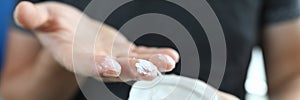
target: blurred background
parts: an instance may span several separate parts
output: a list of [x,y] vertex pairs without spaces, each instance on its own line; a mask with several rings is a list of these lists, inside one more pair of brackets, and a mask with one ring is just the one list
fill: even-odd
[[[12,9],[14,4],[14,0],[1,0],[0,3],[0,75],[1,73],[1,72],[3,65],[5,54],[5,49],[6,39],[8,31],[8,27],[11,22]],[[1,92],[0,95],[0,100],[2,100],[1,96]]]
[[8,25],[11,23],[12,7],[13,9],[14,0],[1,0],[0,7],[0,63],[1,67],[0,70],[2,69],[3,64],[3,60],[5,53],[5,49],[4,51],[5,47],[6,37],[8,29]]
[[[247,100],[267,100],[267,95],[266,97],[267,89],[266,79],[265,72],[263,58],[262,52],[260,48],[258,47],[257,47],[253,49],[253,53],[252,58],[250,65],[247,79],[245,83],[245,87],[248,93],[246,97],[247,97]],[[5,55],[5,50],[6,38],[8,30],[9,23],[11,23],[12,16],[12,10],[14,3],[14,1],[12,0],[1,0],[0,7],[0,62],[1,66],[0,70],[2,69],[3,63],[3,58]]]

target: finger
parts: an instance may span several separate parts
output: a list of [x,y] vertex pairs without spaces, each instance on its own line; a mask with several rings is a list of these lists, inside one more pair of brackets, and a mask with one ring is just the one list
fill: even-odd
[[170,71],[174,69],[175,67],[176,62],[168,55],[162,54],[139,54],[141,55],[137,55],[136,58],[141,59],[146,59],[153,63],[156,67],[157,66],[159,71],[164,72]]
[[177,62],[179,61],[179,54],[174,49],[168,48],[153,48],[153,47],[151,48],[142,46],[138,46],[140,47],[137,47],[134,49],[132,51],[139,54],[164,54],[168,55],[173,58],[174,61]]
[[114,59],[106,56],[96,56],[95,58],[96,66],[98,73],[99,76],[102,77],[119,77],[119,76],[121,72],[121,67],[119,63]]
[[[111,78],[119,77],[121,72],[121,67],[119,63],[115,60],[112,58],[105,56],[93,56],[95,57],[87,56],[84,55],[79,57],[73,57],[72,59],[64,60],[57,60],[59,61],[63,61],[62,64],[63,65],[69,65],[69,66],[65,66],[67,69],[79,75],[89,77],[100,78],[104,77]],[[71,61],[69,60],[73,60],[74,62]],[[72,67],[69,67],[70,65]]]
[[122,70],[120,75],[120,79],[124,81],[137,80],[139,79],[144,80],[152,80],[159,75],[159,74],[158,70],[156,66],[150,62],[146,60],[140,59],[130,58],[125,57],[121,58],[117,58],[117,60],[122,67]]
[[41,26],[46,23],[49,18],[48,12],[46,8],[46,7],[41,6],[37,6],[27,1],[22,1],[22,2],[18,4],[14,12],[14,19],[17,24],[21,27],[25,28],[26,29],[30,29],[32,30],[37,28]]

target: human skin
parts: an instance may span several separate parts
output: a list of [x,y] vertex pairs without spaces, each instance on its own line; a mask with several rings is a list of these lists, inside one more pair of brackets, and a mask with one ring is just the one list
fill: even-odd
[[[101,81],[110,82],[121,82],[140,79],[145,80],[151,80],[158,76],[156,74],[146,75],[142,73],[138,73],[135,65],[142,59],[149,62],[148,64],[152,67],[156,69],[154,73],[171,71],[175,67],[175,63],[179,61],[179,55],[175,50],[168,48],[161,48],[136,46],[116,30],[106,25],[91,19],[75,8],[65,4],[54,2],[47,2],[36,4],[24,1],[17,6],[14,15],[16,23],[23,28],[34,31],[36,37],[33,37],[16,30],[12,30],[9,35],[9,39],[8,50],[4,72],[2,77],[1,90],[5,99],[13,100],[17,99],[36,100],[46,99],[53,100],[60,99],[64,100],[72,97],[78,88],[74,74],[85,77],[93,77]],[[96,41],[95,50],[85,50],[85,48],[81,48],[77,51],[73,52],[73,47],[75,34],[75,31],[80,33],[91,34],[102,34]],[[75,73],[72,58],[73,53],[80,55],[79,56],[77,64],[81,66]],[[85,24],[77,30],[77,25],[80,20]],[[98,31],[101,25],[101,31]]]
[[267,26],[265,28],[262,39],[262,44],[265,57],[267,76],[269,91],[268,89],[270,100],[298,100],[300,97],[300,61],[300,24],[300,19],[296,17],[296,19]]
[[[9,41],[8,50],[4,72],[1,81],[1,89],[4,99],[13,100],[17,99],[28,100],[39,100],[43,99],[56,100],[63,100],[70,99],[78,89],[72,66],[70,66],[72,62],[70,55],[73,34],[79,19],[82,15],[79,11],[69,6],[63,4],[50,2],[37,4],[33,5],[27,2],[23,2],[16,7],[15,18],[21,27],[28,29],[33,30],[37,38],[25,34],[15,30],[12,30],[9,35]],[[266,26],[264,27],[262,41],[262,47],[264,51],[266,64],[270,98],[278,100],[291,100],[299,98],[300,88],[300,66],[300,44],[300,19],[293,20]],[[101,58],[107,56],[121,65],[118,68],[110,66],[112,70],[101,70],[97,72],[90,71],[95,65],[87,65],[87,70],[77,73],[84,76],[96,77],[101,76],[102,81],[110,82],[134,80],[138,78],[150,80],[156,77],[146,77],[137,73],[135,69],[134,65],[138,59],[144,59],[151,62],[162,71],[171,71],[174,67],[174,63],[166,60],[157,61],[156,54],[162,54],[171,57],[175,63],[180,58],[174,50],[166,48],[160,48],[138,47],[130,42],[117,31],[108,26],[104,26],[104,33],[107,33],[105,38],[100,38],[96,40],[101,44],[96,49],[98,52],[91,58],[98,58],[99,60],[95,60],[101,62]],[[86,16],[83,16],[86,20],[86,28],[81,31],[98,29],[100,23],[91,19]],[[116,41],[115,45],[119,45],[120,48],[113,51],[111,45],[106,45],[113,41],[100,41],[104,39],[117,37],[121,41]],[[236,98],[228,94],[218,91],[219,95],[223,100]],[[92,54],[94,53],[83,51],[78,54]],[[95,61],[94,59],[90,60],[82,59],[82,61],[91,62]],[[105,71],[108,71],[108,74],[104,75]],[[65,9],[63,13],[61,9]]]
[[[139,79],[147,80],[151,80],[157,76],[149,76],[138,73],[136,68],[137,62],[141,59],[147,60],[154,65],[161,72],[171,71],[175,66],[175,62],[178,62],[179,56],[177,52],[172,49],[166,48],[152,48],[140,46],[141,47],[136,46],[114,29],[89,18],[76,9],[64,4],[53,2],[47,2],[34,5],[28,2],[22,2],[16,7],[15,14],[16,23],[23,28],[34,31],[36,38],[16,30],[11,30],[9,37],[8,55],[2,80],[1,88],[4,99],[19,99],[38,100],[42,99],[57,100],[64,100],[72,98],[76,92],[78,88],[74,74],[93,77],[101,81],[110,82],[120,82]],[[80,55],[79,61],[82,61],[82,66],[88,67],[74,73],[71,59],[74,34],[79,20],[83,21],[84,27],[77,30],[78,31],[86,34],[96,32],[95,34],[103,33],[97,39],[96,52],[94,57],[92,52],[80,48],[76,53]],[[109,60],[113,60],[120,65],[121,68],[114,68],[114,64],[108,63],[105,67],[111,67],[113,68],[108,68],[109,74],[105,68],[101,68],[94,71],[93,67],[102,67],[103,59],[108,59],[104,57],[109,57]],[[233,96],[222,92],[218,92],[219,97],[224,100],[233,99],[237,99]],[[101,32],[96,33],[100,25],[103,25]],[[98,64],[101,66],[93,66],[94,63]],[[79,44],[83,46],[87,44]],[[88,58],[95,58],[94,60]],[[90,55],[87,57],[84,55]]]
[[[139,59],[144,59],[151,62],[162,71],[171,71],[175,66],[175,62],[177,62],[179,58],[178,54],[175,50],[167,48],[149,48],[140,46],[138,47],[128,40],[116,30],[106,25],[96,21],[88,17],[78,10],[70,6],[61,3],[51,2],[47,2],[34,5],[28,2],[22,2],[16,7],[15,14],[15,20],[22,28],[33,30],[35,34],[45,49],[46,48],[52,54],[54,59],[70,71],[74,71],[72,59],[72,55],[78,55],[79,57],[73,59],[77,59],[76,65],[81,66],[86,66],[79,69],[76,73],[85,76],[92,76],[106,78],[106,77],[113,78],[121,78],[126,81],[139,78],[150,80],[157,76],[148,76],[140,75],[136,71],[135,65]],[[90,44],[84,43],[89,39],[84,37],[95,36],[98,35],[100,36],[95,40],[96,44]],[[80,43],[75,44],[76,32],[84,34],[83,38],[78,40]],[[85,45],[95,46],[95,48],[84,48]],[[83,27],[77,27],[79,23],[85,25],[80,25]],[[157,55],[162,55],[161,60]],[[171,60],[167,60],[167,58],[172,58]],[[95,49],[93,50],[85,50],[87,49]]]

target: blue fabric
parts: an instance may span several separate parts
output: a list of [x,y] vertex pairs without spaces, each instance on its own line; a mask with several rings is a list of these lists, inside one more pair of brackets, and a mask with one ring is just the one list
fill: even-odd
[[8,25],[11,19],[12,12],[13,0],[1,0],[0,7],[0,72],[1,70],[2,69],[4,60],[5,52],[6,37],[7,35]]

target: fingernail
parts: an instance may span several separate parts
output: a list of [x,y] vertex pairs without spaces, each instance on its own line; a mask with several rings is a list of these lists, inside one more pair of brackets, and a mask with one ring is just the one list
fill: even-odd
[[108,57],[101,57],[96,60],[100,62],[98,64],[100,68],[99,69],[100,72],[102,72],[102,75],[106,77],[117,77],[119,76],[121,72],[121,68],[120,64],[113,59]]
[[176,64],[176,63],[173,59],[173,58],[167,55],[163,55],[165,56],[168,63],[169,64],[167,69],[169,69],[169,70],[174,68]]
[[175,66],[176,62],[172,59],[173,58],[167,55],[159,54],[156,55],[150,58],[151,63],[152,62],[156,62],[154,64],[159,67],[157,68],[161,71],[168,71],[172,70]]
[[116,71],[112,70],[109,70],[105,71],[102,75],[106,77],[118,77],[119,75]]
[[156,66],[154,65],[150,62],[145,60],[139,59],[138,59],[137,63],[135,65],[137,69],[137,72],[140,74],[150,77],[154,77],[158,76],[158,72],[159,73]]

